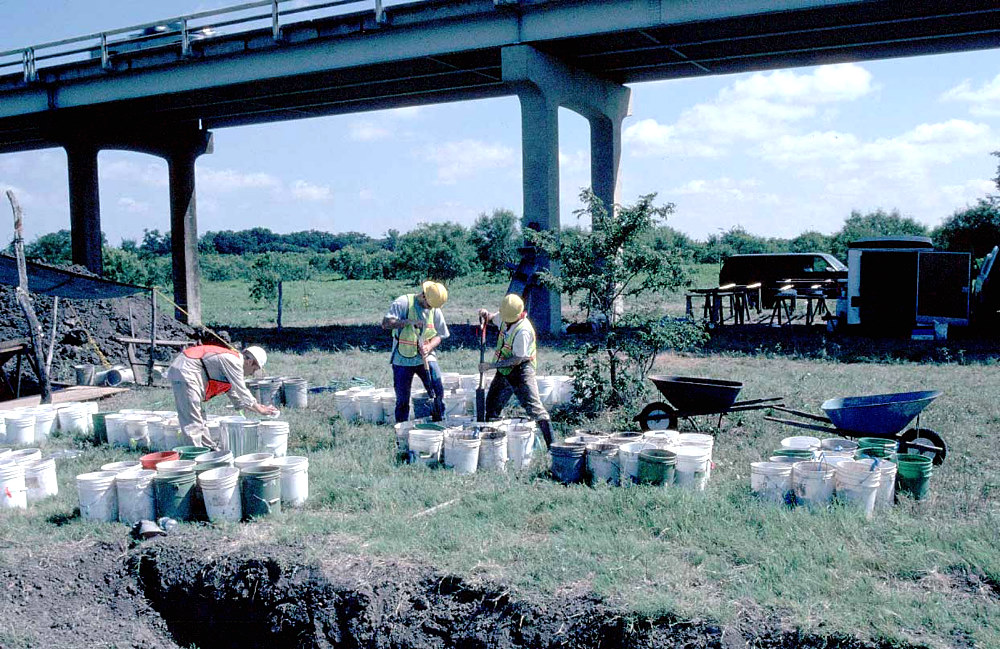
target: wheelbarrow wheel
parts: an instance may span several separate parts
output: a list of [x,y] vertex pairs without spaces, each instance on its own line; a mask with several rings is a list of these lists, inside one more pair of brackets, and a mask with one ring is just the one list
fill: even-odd
[[913,428],[904,432],[900,438],[899,449],[901,453],[906,453],[910,452],[910,444],[917,444],[936,447],[940,449],[939,451],[928,451],[917,449],[911,449],[918,453],[932,458],[935,465],[941,465],[946,458],[947,454],[947,448],[945,442],[941,436],[932,430],[924,428]]
[[639,423],[640,429],[644,431],[657,430],[676,429],[678,424],[677,411],[668,404],[661,402],[654,402],[647,405],[637,417]]

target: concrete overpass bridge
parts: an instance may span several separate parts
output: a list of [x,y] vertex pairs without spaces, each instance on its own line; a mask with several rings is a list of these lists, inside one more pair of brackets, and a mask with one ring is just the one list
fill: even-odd
[[[200,322],[194,160],[211,150],[214,128],[516,94],[521,105],[525,220],[541,228],[558,228],[558,107],[566,107],[587,118],[591,128],[591,183],[596,194],[609,204],[616,200],[622,121],[630,112],[630,92],[626,83],[999,47],[1000,5],[996,0],[433,0],[384,7],[381,0],[321,0],[304,6],[281,0],[264,0],[0,53],[0,153],[61,146],[67,151],[73,260],[97,272],[102,270],[97,155],[104,148],[139,151],[163,157],[168,162],[175,298]],[[540,328],[553,330],[560,324],[559,295],[532,295],[534,319]]]

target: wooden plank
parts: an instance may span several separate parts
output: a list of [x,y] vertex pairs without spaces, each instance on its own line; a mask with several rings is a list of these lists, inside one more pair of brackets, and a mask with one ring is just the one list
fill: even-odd
[[[151,342],[151,339],[146,339],[121,336],[113,336],[113,340],[125,344],[133,344],[150,346]],[[176,341],[157,339],[156,341],[156,345],[161,345],[181,348],[191,346],[196,344],[196,341],[191,340],[187,341]]]
[[[61,389],[57,389],[52,392],[52,403],[55,404],[74,401],[87,401],[100,399],[123,392],[129,391],[129,388],[90,386],[72,386]],[[40,395],[32,395],[7,401],[0,402],[0,411],[24,407],[32,407],[40,404]]]

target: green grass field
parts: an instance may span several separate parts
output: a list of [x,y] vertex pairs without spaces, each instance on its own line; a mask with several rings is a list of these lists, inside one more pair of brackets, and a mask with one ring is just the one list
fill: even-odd
[[[908,499],[868,520],[842,507],[816,512],[759,502],[749,490],[749,463],[766,457],[793,430],[763,420],[761,411],[726,417],[717,433],[714,470],[707,492],[695,493],[675,489],[560,486],[538,471],[525,474],[460,476],[448,471],[396,464],[392,428],[342,421],[334,413],[331,394],[314,395],[308,410],[285,412],[293,430],[290,453],[309,455],[311,498],[304,509],[252,524],[202,527],[199,533],[230,542],[307,543],[319,562],[334,544],[363,555],[426,563],[464,576],[496,579],[523,593],[599,593],[638,613],[669,612],[739,625],[765,619],[812,631],[926,644],[933,647],[1000,647],[1000,440],[1000,374],[993,365],[846,364],[757,355],[661,356],[653,371],[736,379],[746,383],[741,398],[783,396],[788,406],[818,413],[821,401],[834,396],[929,389],[945,392],[923,415],[922,424],[943,434],[949,445],[949,457],[932,478],[932,497],[920,503]],[[60,463],[60,495],[27,510],[0,514],[0,538],[44,553],[46,545],[123,537],[123,525],[86,523],[72,516],[76,505],[74,475],[135,453],[88,447],[81,457]],[[392,385],[387,354],[353,350],[303,355],[273,352],[268,370],[274,374],[303,376],[318,385],[362,376],[383,387]],[[325,304],[331,321],[373,322],[406,286],[338,283],[299,317],[320,319]],[[102,411],[129,407],[172,408],[172,397],[165,389],[140,389],[102,403]],[[498,298],[496,285],[451,291],[457,312]],[[472,372],[479,355],[471,349],[448,349],[446,344],[440,358],[443,371]],[[543,346],[540,351],[540,373],[562,372],[562,352]],[[210,287],[205,296],[206,308],[233,287]],[[457,501],[431,515],[412,518],[417,513],[448,501]],[[213,322],[223,322],[224,310],[212,305]],[[698,422],[713,431],[711,417]]]

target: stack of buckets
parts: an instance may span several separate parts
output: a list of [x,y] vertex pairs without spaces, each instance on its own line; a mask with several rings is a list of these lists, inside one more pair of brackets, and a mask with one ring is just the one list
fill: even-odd
[[931,458],[920,455],[896,455],[897,443],[893,438],[862,438],[856,442],[842,438],[820,439],[806,435],[782,439],[781,449],[775,451],[768,462],[751,462],[751,489],[763,498],[777,502],[794,502],[815,508],[828,505],[834,497],[859,509],[870,518],[876,508],[887,508],[893,504],[897,489],[919,500],[925,497],[933,466]]
[[71,434],[89,434],[93,432],[92,416],[97,413],[97,403],[66,402],[59,404],[46,404],[30,407],[25,407],[4,411],[0,417],[0,441],[13,445],[43,444],[51,434],[58,430]]
[[469,417],[463,415],[449,418],[441,423],[422,421],[401,422],[395,425],[398,455],[400,461],[435,466],[439,464],[463,474],[494,471],[506,472],[509,466],[516,471],[528,469],[531,465],[537,438],[535,422],[520,420],[504,420],[486,423],[471,422]]
[[642,434],[631,432],[611,434],[577,430],[574,435],[549,448],[553,478],[565,484],[581,482],[588,477],[591,483],[607,482],[613,484],[650,484],[662,486],[675,485],[695,490],[704,490],[710,477],[714,438],[710,435],[672,431],[651,431]]
[[247,382],[247,386],[251,393],[260,403],[277,407],[285,406],[291,408],[306,408],[308,404],[308,383],[305,379],[296,377],[265,377],[258,380]]
[[40,449],[28,448],[15,451],[8,449],[0,449],[0,509],[25,509],[27,505],[58,493],[58,485],[55,462],[52,458],[42,459]]

